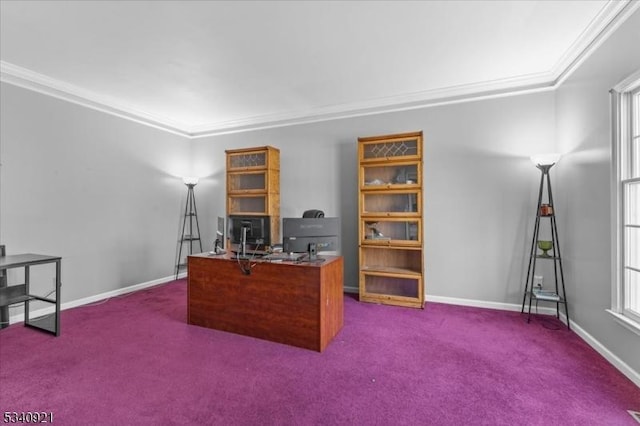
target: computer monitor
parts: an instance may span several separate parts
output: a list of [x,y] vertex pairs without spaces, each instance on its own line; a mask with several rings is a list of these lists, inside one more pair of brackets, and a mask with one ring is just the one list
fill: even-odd
[[310,252],[311,245],[313,244],[317,252],[340,252],[340,218],[334,217],[318,217],[314,218],[282,218],[283,230],[283,251],[297,253]]
[[260,246],[271,246],[270,235],[270,220],[269,216],[254,216],[232,215],[228,217],[228,235],[232,244],[242,244],[243,226],[246,230],[245,232],[246,238],[246,243],[255,247]]

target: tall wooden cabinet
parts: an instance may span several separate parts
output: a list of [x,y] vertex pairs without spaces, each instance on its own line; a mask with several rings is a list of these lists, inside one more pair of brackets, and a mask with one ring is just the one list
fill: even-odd
[[235,215],[250,216],[269,216],[270,224],[270,240],[272,244],[280,241],[280,151],[276,148],[269,146],[230,150],[226,150],[227,211],[227,216]]
[[361,301],[419,308],[423,308],[425,296],[423,267],[423,222],[422,131],[402,134],[358,138],[359,198],[359,293]]

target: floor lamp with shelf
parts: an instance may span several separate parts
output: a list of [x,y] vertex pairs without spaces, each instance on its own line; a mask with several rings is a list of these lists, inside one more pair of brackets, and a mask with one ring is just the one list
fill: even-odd
[[[559,242],[556,217],[556,211],[554,203],[549,171],[560,159],[560,154],[545,154],[547,155],[532,156],[531,160],[541,172],[535,223],[532,239],[521,312],[524,314],[528,299],[527,322],[531,320],[531,311],[534,300],[537,308],[539,301],[555,303],[556,307],[556,317],[559,318],[560,306],[564,306],[567,324],[570,329],[569,315],[561,253]],[[546,291],[541,286],[537,286],[535,280],[538,261],[552,262],[554,279],[554,288]],[[540,240],[541,225],[547,227],[551,235],[551,240]],[[543,200],[546,186],[547,202]]]

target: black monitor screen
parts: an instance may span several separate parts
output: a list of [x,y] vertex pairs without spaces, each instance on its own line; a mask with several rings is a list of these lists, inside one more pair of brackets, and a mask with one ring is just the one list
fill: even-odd
[[243,226],[247,228],[246,240],[248,244],[268,246],[271,244],[270,239],[270,220],[269,216],[245,216],[233,215],[228,217],[228,235],[232,244],[241,244],[242,230]]
[[317,252],[339,252],[340,248],[340,219],[336,217],[325,217],[321,218],[283,218],[283,251],[299,253],[307,252],[311,243],[315,244]]

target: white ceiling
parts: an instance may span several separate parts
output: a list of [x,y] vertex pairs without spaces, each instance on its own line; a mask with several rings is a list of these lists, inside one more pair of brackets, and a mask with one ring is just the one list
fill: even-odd
[[580,1],[153,1],[0,1],[0,53],[2,80],[190,136],[197,136],[365,114],[525,90],[550,88],[557,84],[617,22],[637,8],[638,2],[594,0]]

